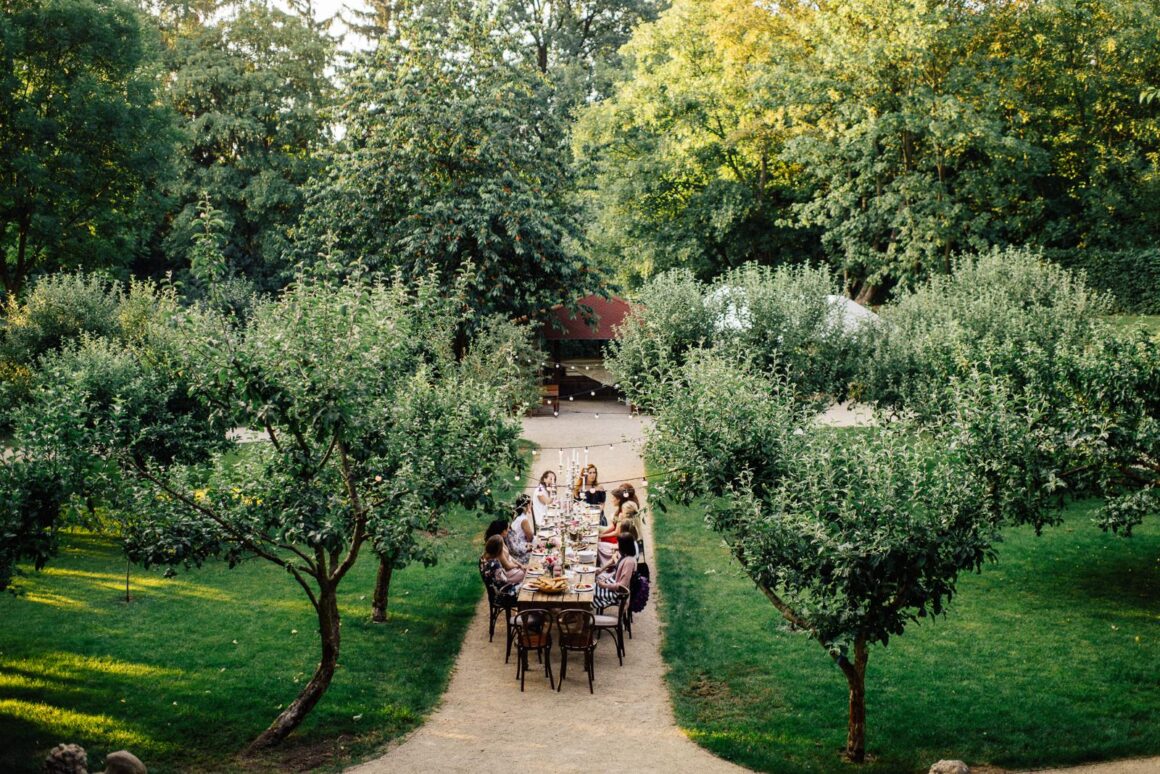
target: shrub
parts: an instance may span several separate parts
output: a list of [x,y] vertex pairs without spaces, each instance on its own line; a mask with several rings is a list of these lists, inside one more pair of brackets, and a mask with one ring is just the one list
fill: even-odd
[[476,332],[462,361],[462,374],[497,391],[503,404],[514,414],[522,413],[539,402],[540,366],[545,354],[534,344],[529,327],[499,316],[486,319]]
[[58,350],[67,342],[75,340],[84,334],[103,336],[111,335],[118,327],[117,311],[121,295],[120,285],[95,276],[78,273],[61,273],[40,278],[31,288],[23,304],[10,295],[0,320],[0,408],[0,426],[11,422],[7,410],[28,400],[36,360],[47,353]]
[[879,405],[933,415],[947,409],[946,386],[952,377],[963,376],[976,369],[1007,376],[1017,388],[1049,378],[1055,350],[1062,344],[1079,345],[1097,336],[1103,325],[1099,318],[1110,310],[1113,302],[1107,294],[1090,288],[1082,278],[1044,260],[1039,252],[1023,248],[1011,248],[960,258],[951,275],[937,276],[880,310],[884,323],[868,343],[867,357],[862,358],[858,378],[859,397]]

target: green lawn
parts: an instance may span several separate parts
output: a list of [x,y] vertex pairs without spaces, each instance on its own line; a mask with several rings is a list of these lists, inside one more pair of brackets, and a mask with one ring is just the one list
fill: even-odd
[[[0,597],[0,772],[36,772],[46,751],[64,740],[85,746],[94,771],[112,749],[127,748],[143,759],[151,772],[233,770],[242,765],[233,757],[293,699],[318,663],[316,625],[308,601],[291,579],[268,563],[253,560],[231,571],[219,563],[166,580],[159,571],[132,570],[133,603],[123,603],[124,561],[108,539],[80,534],[69,536],[63,554],[43,571],[23,580],[24,598]],[[389,624],[370,624],[369,609],[375,566],[373,554],[366,552],[345,582],[342,596],[343,638],[339,669],[327,695],[281,752],[245,768],[333,767],[355,760],[417,726],[439,698],[482,589],[476,564],[485,517],[461,512],[451,516],[440,562],[434,568],[412,567],[394,575]]]
[[[1160,525],[1153,519],[1128,540],[1104,534],[1089,522],[1092,502],[1072,505],[1065,523],[1037,538],[1030,529],[1011,529],[995,563],[961,581],[947,618],[912,626],[886,648],[872,648],[867,675],[868,750],[875,763],[859,771],[923,771],[942,757],[1017,768],[1160,754]],[[655,518],[669,684],[679,724],[698,742],[718,755],[757,770],[776,772],[854,771],[838,757],[845,741],[846,693],[844,677],[818,644],[786,629],[773,608],[742,574],[717,535],[707,530],[697,509],[673,509]]]
[[1149,332],[1154,336],[1160,335],[1160,315],[1116,315],[1110,318],[1110,320],[1114,326],[1127,330],[1141,328]]

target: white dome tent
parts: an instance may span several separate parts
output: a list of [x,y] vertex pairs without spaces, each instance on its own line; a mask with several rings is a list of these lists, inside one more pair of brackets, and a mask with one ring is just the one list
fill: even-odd
[[[748,329],[752,323],[744,288],[722,284],[705,295],[704,302],[705,308],[711,311],[718,310],[715,321],[715,327],[719,332],[730,331],[740,331]],[[831,308],[831,324],[850,334],[857,332],[863,325],[876,325],[882,320],[877,314],[848,297],[830,294],[825,297]]]

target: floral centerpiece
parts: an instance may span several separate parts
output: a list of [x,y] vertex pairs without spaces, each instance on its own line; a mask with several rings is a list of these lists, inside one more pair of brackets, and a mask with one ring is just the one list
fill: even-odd
[[557,569],[559,565],[559,558],[554,555],[545,556],[542,562],[545,571],[551,576],[555,576],[557,573]]

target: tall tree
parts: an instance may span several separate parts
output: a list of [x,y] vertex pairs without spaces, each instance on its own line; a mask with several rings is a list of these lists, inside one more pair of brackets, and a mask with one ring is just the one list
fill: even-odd
[[860,0],[852,3],[819,6],[817,11],[803,16],[795,28],[803,49],[799,67],[779,98],[802,126],[783,156],[802,170],[804,181],[813,189],[809,199],[793,206],[800,223],[820,227],[827,254],[845,273],[849,290],[865,301],[881,301],[881,287],[922,278],[930,273],[949,271],[953,253],[1020,238],[1037,212],[1037,200],[1030,186],[1033,175],[1043,167],[1044,155],[1012,131],[1001,109],[1011,98],[1002,79],[979,78],[990,55],[985,44],[992,30],[986,6],[949,0],[933,3]]
[[413,278],[432,272],[447,284],[464,271],[470,277],[466,303],[477,313],[533,314],[556,303],[570,301],[594,290],[598,276],[580,257],[577,212],[568,197],[571,183],[566,154],[566,128],[549,107],[551,86],[531,68],[507,62],[485,27],[472,16],[460,16],[457,37],[449,42],[444,35],[448,21],[417,17],[397,37],[364,56],[347,78],[349,92],[338,117],[346,132],[323,177],[311,188],[310,203],[299,227],[303,262],[316,263],[320,254],[349,265],[360,261],[372,270]]
[[543,74],[550,76],[558,88],[562,109],[569,110],[584,102],[607,96],[612,74],[618,61],[618,51],[629,39],[635,27],[653,20],[665,3],[658,0],[492,0],[493,11],[500,27],[509,34],[517,52]]
[[574,145],[594,176],[590,233],[595,247],[631,282],[674,267],[690,268],[703,279],[753,259],[768,264],[817,258],[816,239],[809,231],[783,225],[790,205],[801,198],[796,189],[795,170],[779,158],[790,127],[786,112],[760,98],[767,84],[781,83],[794,51],[786,40],[787,19],[756,4],[734,0],[678,0],[653,23],[640,26],[624,50],[625,70],[611,97],[582,111]]
[[1160,116],[1155,105],[1139,99],[1141,92],[1160,80],[1160,11],[1154,4],[1129,0],[1052,0],[1027,5],[996,3],[988,46],[993,65],[984,77],[1003,80],[1013,88],[1003,108],[1015,133],[1044,150],[1049,160],[1048,168],[1035,178],[1034,185],[1043,202],[1043,213],[1030,240],[1049,247],[1070,248],[1094,246],[1107,248],[1152,247],[1160,230],[1160,211],[1157,158],[1160,153]]
[[159,214],[151,199],[167,172],[174,138],[171,114],[156,104],[155,47],[135,10],[128,3],[87,0],[6,0],[0,19],[0,150],[0,281],[6,294],[17,294],[31,274],[65,268],[127,267]]
[[246,1],[233,6],[212,6],[213,12],[170,12],[167,17],[171,77],[168,82],[168,98],[181,118],[185,135],[177,153],[178,175],[172,189],[175,211],[163,241],[167,262],[184,267],[191,265],[203,196],[223,219],[223,254],[229,271],[251,279],[260,288],[270,290],[287,282],[293,271],[286,261],[290,230],[303,209],[305,182],[321,168],[320,153],[329,143],[329,109],[333,94],[326,70],[333,64],[334,42],[317,22],[301,15],[280,10],[260,0]]

